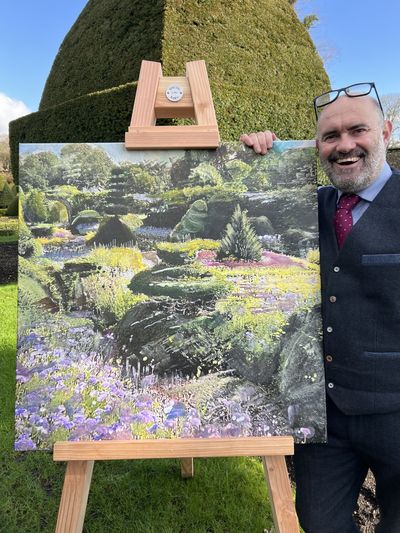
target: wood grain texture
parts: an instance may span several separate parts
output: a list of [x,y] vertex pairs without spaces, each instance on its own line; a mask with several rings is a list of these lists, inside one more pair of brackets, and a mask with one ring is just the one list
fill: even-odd
[[[141,67],[130,127],[125,136],[125,148],[129,150],[162,149],[213,149],[218,148],[220,141],[219,132],[205,62],[200,60],[187,63],[186,68],[187,77],[162,77],[161,64],[149,61],[143,61]],[[156,118],[193,118],[197,124],[190,126],[156,126]],[[179,84],[185,92],[181,102],[170,102],[165,95],[165,90],[172,84]]]
[[269,490],[270,501],[273,513],[274,522],[276,533],[300,533],[296,512],[285,460],[284,456],[264,456],[262,458],[265,476]]
[[195,126],[166,126],[144,127],[130,127],[128,132],[125,135],[125,148],[132,150],[155,149],[187,149],[196,148],[213,149],[218,147],[220,140],[218,128],[214,126]]
[[[159,82],[155,104],[155,114],[157,118],[195,118],[192,95],[188,79],[185,77],[162,77]],[[178,85],[183,91],[183,96],[181,100],[177,102],[171,102],[166,96],[166,90],[172,85]]]
[[194,477],[194,459],[192,458],[185,458],[181,459],[181,477],[184,478],[190,478]]
[[55,461],[133,459],[178,458],[207,457],[261,456],[282,455],[292,455],[294,451],[293,437],[256,437],[205,439],[172,439],[104,441],[56,442],[54,446],[53,457]]
[[81,533],[83,526],[91,480],[94,463],[93,461],[80,460],[68,461],[64,482],[63,489],[59,509],[57,523],[55,533]]
[[189,80],[191,89],[196,121],[199,126],[204,125],[216,125],[217,121],[213,103],[211,89],[209,83],[205,61],[194,61],[186,63],[186,74]]
[[161,64],[157,62],[147,61],[142,61],[141,66],[136,94],[133,109],[131,120],[131,125],[135,124],[137,126],[148,126],[155,125],[156,120],[155,109],[155,104],[158,86],[162,73]]

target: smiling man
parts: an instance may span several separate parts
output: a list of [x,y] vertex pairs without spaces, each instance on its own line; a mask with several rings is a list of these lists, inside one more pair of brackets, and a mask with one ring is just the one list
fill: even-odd
[[[375,100],[369,95],[376,87],[371,83],[352,86],[324,94],[313,100],[318,119],[316,141],[321,163],[332,184],[319,189],[319,201],[324,363],[326,379],[327,417],[327,444],[297,445],[295,449],[296,505],[300,523],[306,533],[356,533],[358,529],[353,519],[353,514],[361,487],[369,468],[376,478],[376,495],[380,510],[379,533],[400,533],[400,230],[400,172],[386,164],[386,149],[392,129],[392,124],[384,119],[378,96]],[[276,138],[274,133],[267,131],[242,136],[241,140],[260,154],[266,153]]]
[[375,100],[367,96],[357,98],[341,96],[328,106],[324,108],[319,117],[317,131],[317,146],[322,166],[334,186],[343,192],[360,192],[376,180],[384,165],[386,149],[391,134],[392,126],[389,121],[385,121],[379,106]]

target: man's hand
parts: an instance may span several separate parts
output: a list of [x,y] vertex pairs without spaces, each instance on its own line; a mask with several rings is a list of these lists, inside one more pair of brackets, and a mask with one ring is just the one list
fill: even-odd
[[273,141],[278,139],[275,133],[268,130],[267,131],[248,134],[244,134],[240,136],[240,140],[245,144],[250,147],[258,154],[265,155],[268,150],[272,148]]

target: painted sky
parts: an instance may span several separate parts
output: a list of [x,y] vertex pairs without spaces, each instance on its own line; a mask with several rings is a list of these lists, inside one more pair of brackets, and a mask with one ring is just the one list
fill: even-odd
[[[400,73],[398,67],[398,26],[400,18],[400,2],[396,0],[382,0],[379,4],[374,0],[298,0],[296,6],[300,19],[309,14],[316,14],[320,20],[311,30],[311,35],[325,62],[325,66],[331,80],[332,87],[341,87],[358,81],[375,81],[380,94],[400,93]],[[86,0],[41,0],[34,2],[30,0],[6,0],[1,6],[2,24],[0,36],[0,134],[6,132],[8,121],[28,112],[37,110],[45,82],[62,40],[86,4]]]

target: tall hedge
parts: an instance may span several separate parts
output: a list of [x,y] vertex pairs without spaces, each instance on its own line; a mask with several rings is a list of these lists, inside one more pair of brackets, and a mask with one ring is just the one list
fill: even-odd
[[201,59],[206,61],[222,140],[236,140],[241,132],[269,128],[273,129],[283,138],[306,138],[314,135],[314,121],[311,102],[312,96],[329,88],[329,80],[307,30],[297,16],[291,3],[287,0],[199,0],[90,0],[64,40],[49,75],[38,112],[14,121],[10,127],[13,172],[17,175],[17,142],[59,142],[122,141],[129,124],[141,59],[162,61],[164,75],[183,75],[186,61]]

